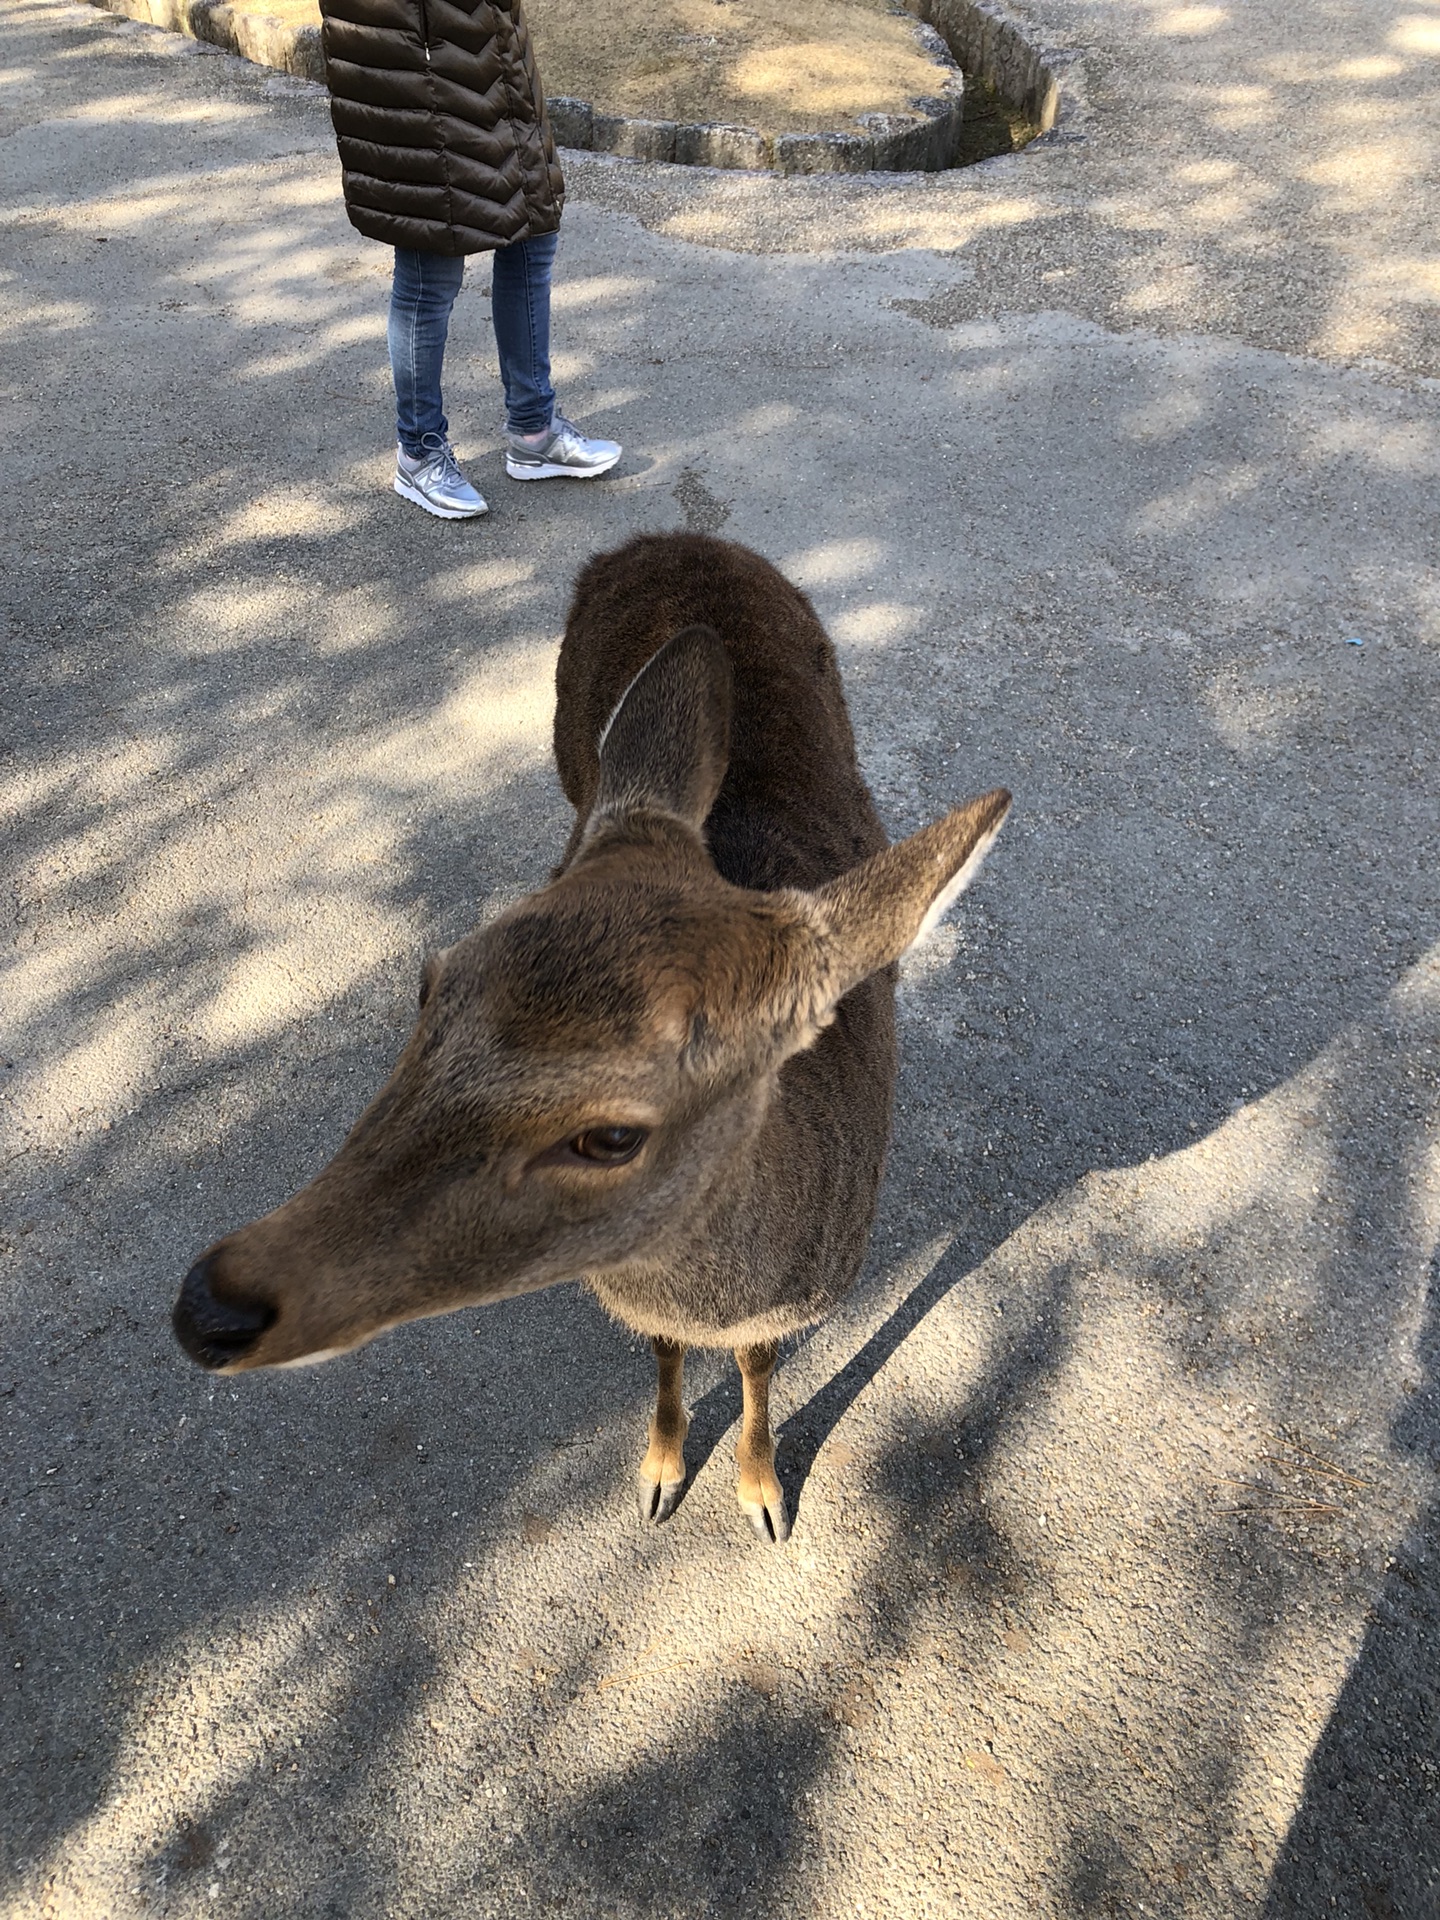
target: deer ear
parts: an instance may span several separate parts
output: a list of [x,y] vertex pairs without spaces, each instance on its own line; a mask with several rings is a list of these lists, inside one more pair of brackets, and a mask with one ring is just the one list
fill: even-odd
[[729,1058],[735,1048],[752,1059],[758,1051],[776,1063],[810,1046],[833,1017],[838,1004],[854,986],[894,961],[930,931],[974,876],[1009,813],[1011,794],[998,788],[967,803],[933,825],[875,855],[819,889],[753,895],[749,916],[753,943],[722,955],[721,977],[708,1015],[693,1023],[688,1057],[696,1062]]
[[875,855],[812,894],[826,928],[832,1006],[862,980],[892,962],[928,934],[975,875],[1009,812],[1011,795],[998,788],[959,807],[938,822]]
[[600,780],[586,835],[602,816],[616,817],[634,810],[658,811],[678,818],[699,831],[721,786],[728,762],[733,686],[730,662],[719,636],[709,627],[694,626],[680,631],[651,658],[625,690],[599,740]]

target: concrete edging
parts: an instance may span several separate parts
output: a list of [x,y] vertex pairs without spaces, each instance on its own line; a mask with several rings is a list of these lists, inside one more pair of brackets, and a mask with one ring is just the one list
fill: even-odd
[[1067,143],[1081,138],[1086,106],[1081,58],[1076,50],[1043,46],[1035,39],[1033,29],[992,0],[905,0],[905,7],[940,35],[963,70],[980,78],[1040,129],[1038,139]]
[[92,0],[99,7],[142,23],[173,31],[240,55],[249,60],[322,85],[326,84],[320,32],[315,26],[294,27],[270,16],[228,4],[226,0]]
[[861,117],[868,134],[837,132],[769,136],[745,127],[641,120],[602,113],[586,101],[562,97],[547,102],[556,138],[563,147],[638,160],[731,169],[769,169],[789,174],[944,170],[956,163],[963,112],[963,72],[978,76],[1041,130],[1035,143],[1064,144],[1080,139],[1085,105],[1080,56],[1072,50],[1039,46],[1026,26],[993,0],[905,0],[894,9],[913,15],[926,53],[946,75],[942,97],[912,102],[915,116],[874,114]]
[[[917,35],[941,78],[937,96],[913,101],[910,114],[861,116],[864,133],[844,131],[767,135],[745,127],[645,120],[599,111],[590,102],[561,96],[547,102],[555,139],[564,148],[638,160],[723,169],[772,170],[787,174],[941,171],[956,164],[964,110],[964,71],[976,74],[1041,129],[1040,140],[1078,139],[1083,97],[1078,58],[1073,52],[1038,47],[1022,24],[992,0],[905,0],[902,10],[915,18]],[[139,22],[179,33],[322,86],[325,74],[320,29],[294,26],[221,0],[92,0],[99,7]]]

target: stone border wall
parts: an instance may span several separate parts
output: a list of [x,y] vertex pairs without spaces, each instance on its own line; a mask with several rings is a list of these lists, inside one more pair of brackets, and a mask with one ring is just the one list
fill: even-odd
[[1034,30],[992,0],[903,0],[907,10],[937,31],[963,70],[991,85],[1006,103],[1019,110],[1044,135],[1066,140],[1078,138],[1084,108],[1083,77],[1078,54],[1072,50],[1046,47],[1038,42]]
[[599,112],[588,102],[563,96],[548,102],[555,137],[562,146],[632,159],[731,169],[771,169],[790,174],[884,171],[938,171],[956,165],[963,108],[963,69],[988,83],[1050,141],[1078,139],[1083,100],[1078,54],[1036,45],[1030,30],[991,0],[899,0],[892,10],[915,16],[924,51],[946,74],[941,98],[913,101],[911,115],[865,115],[859,120],[867,133],[834,132],[769,136],[745,127],[642,120]]
[[134,20],[180,33],[237,54],[257,64],[267,66],[322,85],[326,84],[319,28],[294,27],[262,13],[227,4],[225,0],[93,0],[96,5]]
[[[941,88],[935,97],[914,101],[909,115],[862,115],[863,134],[846,131],[768,135],[744,127],[645,120],[604,113],[588,102],[562,97],[548,102],[554,134],[560,146],[638,160],[727,169],[772,169],[787,174],[940,171],[956,162],[963,114],[963,69],[986,81],[1050,140],[1078,138],[1083,96],[1077,55],[1036,45],[1027,29],[991,0],[906,0],[895,9],[913,14],[924,51],[936,66]],[[325,85],[320,30],[310,26],[296,27],[221,0],[94,0],[95,5],[140,22],[180,33],[305,80]]]

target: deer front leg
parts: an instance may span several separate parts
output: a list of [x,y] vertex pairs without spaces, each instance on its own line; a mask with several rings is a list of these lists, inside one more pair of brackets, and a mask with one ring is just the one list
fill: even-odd
[[734,1350],[743,1385],[742,1427],[737,1453],[739,1472],[738,1501],[760,1540],[782,1542],[789,1538],[790,1522],[783,1494],[774,1466],[774,1442],[769,1419],[769,1385],[778,1350],[777,1342]]
[[683,1445],[689,1422],[683,1403],[683,1371],[685,1347],[656,1337],[652,1341],[657,1367],[657,1406],[649,1428],[649,1447],[639,1472],[639,1491],[642,1519],[658,1523],[668,1518],[677,1504],[687,1478]]

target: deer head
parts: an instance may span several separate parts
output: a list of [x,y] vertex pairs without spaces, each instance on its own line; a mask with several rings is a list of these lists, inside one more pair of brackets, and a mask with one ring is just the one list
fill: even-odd
[[722,641],[707,627],[684,630],[652,657],[627,690],[600,741],[599,789],[563,872],[548,885],[425,964],[416,1026],[390,1077],[327,1167],[291,1200],[211,1246],[188,1274],[173,1314],[179,1341],[202,1366],[221,1371],[321,1360],[401,1322],[664,1256],[723,1183],[741,1176],[785,1060],[814,1041],[850,988],[897,957],[929,928],[973,875],[1004,819],[1010,796],[993,791],[814,891],[750,892],[723,881],[707,853],[703,825],[726,772],[732,676]]

